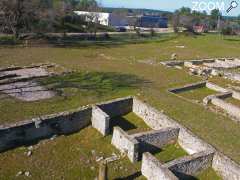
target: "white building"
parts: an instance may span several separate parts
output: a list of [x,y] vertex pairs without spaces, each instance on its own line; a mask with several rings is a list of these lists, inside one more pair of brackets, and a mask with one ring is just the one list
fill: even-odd
[[73,12],[80,16],[84,16],[86,17],[86,21],[90,21],[101,24],[102,25],[109,26],[110,13],[96,12],[79,11],[78,11],[75,11]]
[[128,20],[126,16],[119,15],[111,13],[99,12],[95,12],[79,11],[75,11],[73,12],[80,16],[85,16],[86,20],[86,21],[90,21],[101,24],[101,25],[108,26],[120,27],[121,26],[127,26],[129,25]]

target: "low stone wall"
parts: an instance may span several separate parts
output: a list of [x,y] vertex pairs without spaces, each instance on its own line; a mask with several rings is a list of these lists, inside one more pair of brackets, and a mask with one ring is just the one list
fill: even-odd
[[129,97],[114,99],[116,100],[108,101],[103,103],[97,104],[95,105],[97,106],[108,115],[112,118],[115,117],[125,115],[132,111],[132,104],[133,99],[130,95]]
[[182,87],[175,88],[169,89],[169,92],[176,93],[178,93],[186,91],[200,88],[205,87],[207,82],[205,81],[201,82],[199,82],[186,85]]
[[141,169],[142,175],[146,177],[149,180],[178,180],[178,178],[167,168],[163,167],[159,160],[157,160],[154,156],[147,152],[143,154],[142,164]]
[[190,131],[175,121],[171,119],[167,116],[149,105],[144,103],[136,98],[134,98],[133,101],[133,112],[144,120],[146,124],[150,127],[155,130],[158,130],[162,128],[171,127],[180,128],[179,136],[178,138],[178,142],[182,147],[182,148],[190,154],[197,153],[203,151],[215,149],[213,147],[206,143],[201,139],[196,136]]
[[179,158],[162,165],[172,171],[176,176],[180,178],[184,178],[185,175],[195,175],[203,170],[207,169],[207,168],[211,167],[214,154],[214,152],[212,151],[206,151],[204,152],[196,153],[192,155]]
[[223,92],[228,92],[230,91],[217,85],[210,82],[207,82],[206,85],[206,87],[210,89],[215,91],[225,93]]
[[90,124],[91,120],[92,108],[82,108],[72,112],[65,112],[42,117],[10,125],[6,127],[0,127],[0,152],[2,152],[12,148],[30,143],[34,141],[35,142],[42,139],[50,137],[54,135],[70,134],[76,132]]
[[151,151],[151,148],[155,149],[156,148],[162,148],[164,145],[176,143],[178,138],[179,130],[181,129],[177,128],[164,128],[160,130],[146,131],[148,132],[146,132],[134,134],[131,136],[139,141],[140,145],[140,151],[143,152]]
[[[173,127],[180,128],[179,136],[178,138],[178,142],[184,150],[190,154],[198,153],[203,151],[214,152],[215,150],[212,146],[208,144],[204,141],[196,136],[190,131],[178,123],[159,111],[145,103],[144,103],[136,98],[134,98],[133,101],[133,112],[143,119],[147,125],[153,129],[157,130],[166,127]],[[219,174],[227,180],[240,179],[240,165],[237,164],[224,155],[218,156],[219,152],[217,152],[214,156],[213,166],[212,166],[218,173]]]
[[240,93],[235,91],[232,91],[232,97],[235,99],[240,100]]
[[240,108],[230,103],[225,102],[225,101],[218,98],[213,98],[211,102],[216,106],[217,106],[224,110],[230,115],[236,118],[237,119],[235,120],[240,122]]
[[92,111],[92,117],[91,122],[92,120],[92,126],[98,130],[103,136],[104,134],[104,136],[109,134],[110,132],[110,117],[98,107],[97,106],[93,106]]
[[223,153],[218,152],[216,153],[215,153],[212,164],[213,169],[219,174],[220,174],[223,179],[230,180],[239,180],[240,178],[240,172],[239,168],[240,168],[238,164],[237,164],[229,158],[222,154]]
[[114,127],[112,141],[111,143],[118,149],[122,152],[127,154],[128,157],[131,162],[135,162],[138,161],[139,142],[134,138],[133,138],[124,131],[119,127]]
[[214,95],[210,95],[206,97],[203,99],[203,103],[204,105],[208,105],[212,100],[212,99],[216,98],[223,99],[230,97],[232,97],[233,93],[231,92],[225,92],[223,93],[216,94]]
[[183,66],[184,65],[184,61],[176,61],[172,60],[174,61],[164,61],[160,63],[164,65],[167,66]]

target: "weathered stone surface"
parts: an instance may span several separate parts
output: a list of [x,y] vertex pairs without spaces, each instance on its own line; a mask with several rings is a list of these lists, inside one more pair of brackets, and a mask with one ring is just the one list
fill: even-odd
[[149,180],[177,180],[178,178],[167,168],[163,167],[159,160],[157,160],[154,156],[147,152],[143,154],[142,164],[141,169],[142,174]]
[[203,152],[197,153],[187,156],[176,159],[165,164],[163,166],[167,168],[173,172],[177,177],[182,178],[183,178],[182,175],[195,175],[203,170],[207,169],[207,168],[211,167],[214,153],[213,151],[205,151]]
[[109,128],[110,122],[110,117],[98,107],[97,106],[93,106],[92,113],[92,117],[91,122],[92,120],[92,126],[98,130],[103,136],[104,134],[104,136],[109,134],[110,132],[110,126]]
[[200,88],[205,87],[207,82],[205,81],[201,82],[199,82],[186,85],[185,86],[171,89],[169,89],[170,92],[175,93],[179,93],[185,91],[196,89]]
[[240,166],[233,161],[229,158],[223,154],[219,152],[218,152],[216,153],[215,153],[212,164],[213,169],[219,174],[220,174],[223,179],[226,180],[239,180],[240,178]]
[[225,92],[223,93],[216,94],[214,95],[210,95],[204,98],[203,101],[204,105],[205,105],[209,104],[212,100],[212,99],[216,98],[223,99],[230,97],[232,97],[233,93],[231,92]]
[[122,116],[127,114],[132,111],[132,100],[133,98],[129,96],[130,97],[121,98],[110,101],[109,101],[102,103],[96,105],[103,111],[111,118],[119,116]]
[[230,115],[236,118],[235,120],[240,122],[240,109],[239,107],[234,105],[230,103],[228,103],[218,98],[213,98],[211,102],[216,106],[217,106],[224,110]]
[[133,138],[124,131],[119,127],[114,127],[113,135],[112,140],[112,144],[118,149],[122,152],[127,154],[128,157],[131,162],[135,162],[138,161],[139,155],[138,156],[139,146],[139,142],[134,138]]
[[[70,134],[76,132],[90,124],[92,111],[91,108],[87,108],[83,109],[82,108],[71,112],[66,112],[45,116],[38,118],[10,125],[6,127],[0,127],[0,152],[19,146],[24,145],[30,142],[39,140],[50,137],[56,134],[58,135],[63,134]],[[35,125],[35,121],[40,121],[41,123],[37,129]]]
[[141,133],[133,134],[132,137],[136,139],[140,144],[140,148],[142,152],[150,151],[151,149],[151,147],[156,148],[162,148],[164,145],[169,144],[176,143],[177,141],[178,136],[179,132],[180,129],[178,128],[162,128],[164,129],[149,131]]
[[213,83],[209,82],[207,82],[206,85],[206,87],[210,89],[215,91],[225,93],[223,92],[228,92],[230,91],[217,85]]
[[201,139],[196,136],[190,131],[181,125],[164,114],[155,109],[147,104],[142,102],[136,98],[134,98],[133,101],[133,112],[144,120],[146,124],[150,127],[155,130],[158,130],[162,128],[171,127],[180,128],[180,130],[178,138],[178,142],[184,150],[191,154],[203,151],[215,149],[213,147],[206,143]]
[[28,82],[18,82],[2,85],[0,85],[0,92],[5,93],[6,95],[14,97],[20,100],[27,101],[34,101],[52,98],[55,94],[54,92],[46,89],[45,87],[41,86],[36,82],[30,81],[26,81]]
[[167,66],[183,66],[184,65],[184,61],[164,61],[160,63],[164,65]]

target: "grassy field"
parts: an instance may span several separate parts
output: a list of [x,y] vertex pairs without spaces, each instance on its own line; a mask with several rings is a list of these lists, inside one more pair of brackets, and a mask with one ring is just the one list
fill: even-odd
[[[239,150],[240,146],[240,136],[239,125],[228,118],[207,110],[205,108],[183,100],[168,92],[167,89],[184,85],[188,83],[199,82],[202,78],[191,76],[182,70],[166,68],[164,66],[139,63],[139,61],[148,60],[153,60],[157,62],[164,60],[169,60],[172,53],[177,53],[179,59],[183,60],[216,57],[240,57],[240,38],[235,38],[223,37],[216,35],[205,35],[193,37],[189,36],[163,35],[160,38],[141,42],[113,44],[110,42],[103,43],[99,45],[93,43],[85,46],[55,47],[10,47],[5,46],[0,48],[0,66],[5,67],[11,65],[28,65],[32,63],[49,62],[54,62],[70,70],[76,71],[75,73],[61,77],[45,79],[41,79],[40,81],[58,92],[58,96],[49,100],[39,101],[32,103],[23,102],[10,98],[1,99],[0,104],[1,124],[23,120],[42,115],[66,110],[79,107],[79,106],[119,97],[130,95],[136,95],[158,109],[163,111],[174,119],[190,129],[197,135],[201,137],[236,161],[240,163],[240,154]],[[46,154],[57,153],[52,155],[52,159],[49,163],[50,168],[49,173],[55,171],[59,172],[59,177],[70,169],[77,174],[83,172],[85,168],[81,168],[81,163],[74,160],[80,158],[82,154],[88,154],[93,147],[100,142],[108,141],[105,143],[100,143],[99,148],[100,153],[102,145],[108,153],[112,153],[108,138],[104,139],[100,136],[91,128],[87,129],[69,137],[63,137],[57,138],[55,142],[50,141],[45,143],[38,155],[36,152],[37,159],[43,158],[47,158]],[[1,164],[5,163],[4,170],[1,165],[1,176],[11,173],[16,174],[16,167],[26,163],[26,166],[36,162],[36,165],[29,167],[33,173],[39,174],[46,165],[42,161],[32,160],[20,155],[25,150],[20,148],[0,155]],[[81,141],[88,141],[91,145],[81,148]],[[76,154],[72,155],[68,153],[72,147],[76,147]],[[15,171],[10,169],[13,165],[16,159],[20,164],[15,163]],[[216,78],[211,81],[223,83],[222,81]],[[63,167],[60,162],[68,162],[64,165],[70,167]],[[186,48],[176,48],[180,45],[184,45]],[[74,169],[70,164],[77,163]],[[38,166],[40,172],[35,172]],[[47,172],[46,176],[52,177]],[[226,80],[225,83],[232,83]]]

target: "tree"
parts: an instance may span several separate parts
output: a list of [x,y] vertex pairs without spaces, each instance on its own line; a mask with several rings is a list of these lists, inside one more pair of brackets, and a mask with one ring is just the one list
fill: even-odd
[[0,9],[2,18],[2,22],[1,31],[5,31],[6,30],[12,33],[16,39],[18,39],[21,32],[21,31],[25,32],[31,29],[31,26],[36,19],[38,14],[40,1],[38,0],[31,0],[33,1],[25,0],[1,0],[0,3]]
[[179,9],[179,14],[182,15],[191,15],[191,9],[187,7],[183,7]]
[[213,29],[219,28],[221,28],[217,26],[220,26],[220,21],[222,18],[221,12],[217,9],[215,9],[211,11],[210,16],[210,24]]

